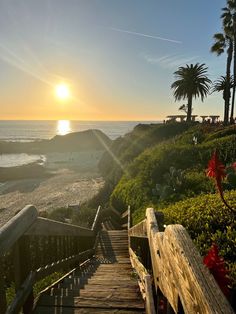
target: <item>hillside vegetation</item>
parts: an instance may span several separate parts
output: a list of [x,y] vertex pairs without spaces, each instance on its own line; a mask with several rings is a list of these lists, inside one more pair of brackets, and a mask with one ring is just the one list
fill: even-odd
[[[99,166],[102,173],[106,181],[112,187],[112,191],[109,201],[110,205],[121,211],[130,205],[134,213],[151,204],[158,208],[170,203],[192,196],[204,193],[214,192],[214,186],[210,180],[205,176],[205,170],[213,151],[217,148],[221,160],[225,165],[234,161],[236,154],[236,130],[234,126],[226,128],[218,126],[206,125],[194,125],[183,123],[174,123],[165,125],[137,126],[134,131],[119,139],[113,142],[111,146],[111,153],[106,152],[101,159]],[[197,144],[194,144],[193,137],[197,137]]]
[[[208,162],[214,150],[217,149],[222,164],[229,165],[236,161],[236,130],[235,126],[224,127],[219,125],[175,123],[162,125],[139,125],[130,133],[112,143],[110,150],[103,155],[99,165],[106,182],[104,189],[96,197],[91,203],[95,201],[100,203],[107,202],[107,206],[113,206],[116,210],[123,211],[130,205],[132,213],[133,225],[144,219],[146,206],[151,206],[165,213],[165,224],[174,223],[179,223],[185,226],[203,255],[207,252],[213,241],[220,247],[220,252],[228,264],[231,270],[231,276],[235,282],[236,275],[234,262],[236,249],[235,218],[223,204],[218,194],[215,194],[215,183],[206,176],[206,170]],[[225,196],[236,209],[236,186],[226,183],[224,188],[230,190]]]

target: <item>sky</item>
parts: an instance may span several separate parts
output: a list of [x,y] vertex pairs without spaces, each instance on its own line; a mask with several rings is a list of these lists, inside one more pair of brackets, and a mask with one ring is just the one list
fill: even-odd
[[[174,73],[178,67],[191,63],[205,63],[208,67],[209,78],[213,81],[225,73],[226,55],[219,57],[210,53],[213,34],[221,31],[220,10],[225,6],[226,0],[200,0],[196,1],[182,0],[35,0],[0,0],[0,119],[11,120],[17,119],[52,120],[62,119],[81,120],[161,120],[168,115],[181,113],[177,110],[184,102],[174,102],[173,92],[170,87],[174,80]],[[218,114],[223,115],[223,102],[222,95],[216,93],[209,96],[203,103],[198,100],[193,102],[194,114],[199,115]],[[63,81],[69,86],[71,97],[61,102],[55,95],[55,87]]]

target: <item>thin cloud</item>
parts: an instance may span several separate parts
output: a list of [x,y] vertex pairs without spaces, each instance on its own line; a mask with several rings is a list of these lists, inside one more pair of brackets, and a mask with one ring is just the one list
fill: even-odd
[[181,41],[168,38],[161,37],[147,34],[136,32],[131,31],[127,30],[119,29],[120,28],[115,28],[111,27],[110,29],[117,32],[125,33],[141,37],[143,37],[159,40],[165,41],[173,43],[182,44],[182,42]]
[[182,65],[192,62],[198,59],[198,56],[188,57],[189,56],[174,54],[176,55],[171,54],[173,55],[166,55],[161,57],[157,57],[148,55],[145,55],[143,56],[146,61],[147,62],[154,65],[158,65],[165,68],[175,68]]

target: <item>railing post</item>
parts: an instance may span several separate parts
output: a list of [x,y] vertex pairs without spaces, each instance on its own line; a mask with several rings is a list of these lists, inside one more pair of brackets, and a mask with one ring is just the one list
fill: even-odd
[[152,285],[151,281],[151,277],[148,273],[144,278],[145,285],[146,301],[146,313],[149,314],[153,314],[157,311],[155,311],[155,307],[153,297]]
[[128,221],[127,225],[128,231],[131,227],[131,213],[130,206],[128,206]]
[[128,238],[128,246],[130,249],[131,245],[131,241],[129,233],[129,229],[131,228],[131,217],[130,206],[128,206],[128,210],[127,221]]
[[4,314],[6,311],[7,305],[5,289],[4,273],[3,264],[3,258],[0,257],[0,314]]
[[97,231],[97,228],[98,222],[100,218],[99,215],[100,217],[101,207],[102,206],[99,206],[95,216],[91,230],[95,232]]
[[[30,269],[30,252],[29,241],[27,236],[22,236],[17,242],[14,247],[14,260],[15,282],[15,287],[16,293],[20,287],[23,283],[29,274],[31,270]],[[30,313],[32,310],[34,301],[33,290],[33,286],[23,306],[23,313],[26,314]]]

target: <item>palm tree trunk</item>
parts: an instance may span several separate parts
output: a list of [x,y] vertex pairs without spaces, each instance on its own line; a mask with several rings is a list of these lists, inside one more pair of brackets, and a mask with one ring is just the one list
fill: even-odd
[[224,117],[224,124],[228,124],[229,120],[229,116],[230,98],[230,72],[232,59],[233,53],[233,44],[232,40],[230,40],[229,47],[227,53],[227,58],[226,75],[226,79],[225,96],[225,100]]
[[234,56],[233,64],[234,62],[233,75],[233,82],[234,80],[233,86],[233,90],[232,99],[231,108],[230,119],[230,123],[234,123],[234,104],[235,100],[236,82],[236,16],[235,13],[233,17],[234,22],[233,26],[234,38],[233,52]]
[[187,120],[185,121],[190,122],[191,122],[192,108],[192,95],[189,95],[188,98],[188,102],[187,107],[188,105],[187,110]]

